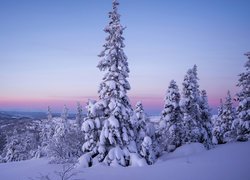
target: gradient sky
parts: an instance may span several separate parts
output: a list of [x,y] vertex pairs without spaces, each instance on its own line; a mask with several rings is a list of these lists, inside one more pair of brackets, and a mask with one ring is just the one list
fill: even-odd
[[[122,24],[127,27],[124,34],[126,47],[125,51],[129,59],[129,66],[131,71],[129,80],[132,88],[129,95],[133,104],[140,99],[149,114],[159,113],[162,109],[165,92],[171,79],[176,80],[180,89],[186,70],[197,63],[201,89],[207,89],[210,106],[215,107],[218,103],[220,98],[224,98],[228,89],[234,94],[238,91],[235,85],[238,79],[237,75],[244,70],[243,66],[247,59],[243,54],[250,50],[250,0],[176,0],[120,0],[121,5],[119,10]],[[76,101],[80,101],[85,105],[87,98],[96,98],[99,84],[103,75],[96,67],[99,59],[97,55],[101,51],[106,35],[102,30],[108,22],[107,12],[111,9],[111,0],[9,0],[0,0],[0,110],[45,111],[47,105],[51,105],[53,110],[60,112],[64,103],[74,112]]]

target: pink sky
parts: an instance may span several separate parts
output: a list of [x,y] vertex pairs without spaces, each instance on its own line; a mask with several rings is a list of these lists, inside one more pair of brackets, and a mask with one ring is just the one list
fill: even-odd
[[[64,104],[70,109],[70,112],[75,112],[76,108],[76,102],[80,102],[84,108],[88,99],[99,99],[96,97],[88,97],[90,98],[84,97],[65,98],[53,97],[55,98],[30,99],[26,98],[10,99],[5,98],[1,98],[0,105],[1,109],[4,110],[28,111],[40,111],[45,112],[47,109],[48,105],[52,107],[53,112],[61,112],[62,109]],[[140,101],[142,102],[147,113],[152,114],[156,114],[160,113],[163,108],[164,102],[164,101],[163,97],[158,96],[152,97],[138,97],[134,96],[130,98],[130,99],[133,106],[137,103],[136,102]],[[215,108],[218,106],[219,102],[219,97],[212,98],[210,98],[209,101],[211,107]]]

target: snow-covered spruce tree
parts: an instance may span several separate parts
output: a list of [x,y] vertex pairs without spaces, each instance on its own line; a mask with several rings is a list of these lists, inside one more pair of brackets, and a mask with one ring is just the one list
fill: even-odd
[[51,107],[49,106],[48,105],[47,117],[48,121],[52,121],[53,116],[52,115]]
[[183,112],[183,122],[182,120],[183,133],[182,144],[194,142],[200,142],[202,138],[201,125],[201,114],[199,106],[199,101],[200,97],[198,95],[198,88],[197,90],[198,85],[196,77],[193,69],[189,69],[186,74],[184,78],[184,80],[182,84],[183,85],[182,96],[180,103],[182,114]]
[[69,110],[65,104],[63,110],[63,111],[61,115],[61,118],[65,125],[66,123],[67,125],[68,119],[68,112]]
[[210,112],[211,110],[208,104],[208,101],[207,94],[205,90],[202,90],[201,93],[200,106],[202,125],[202,142],[207,149],[211,148],[212,144],[212,127],[211,112]]
[[[211,129],[207,127],[208,123],[208,121],[211,121],[211,116],[209,119],[207,115],[208,115],[209,107],[207,99],[207,95],[205,90],[203,90],[203,95],[201,90],[200,92],[198,81],[199,81],[197,69],[197,65],[194,65],[192,69],[194,77],[194,82],[193,80],[194,85],[195,97],[197,105],[197,112],[195,117],[198,129],[199,128],[200,128],[201,136],[199,140],[199,142],[204,144],[205,147],[209,148],[208,142],[211,142],[211,136],[208,134],[211,134]],[[207,139],[208,138],[210,139]]]
[[182,116],[179,103],[180,101],[180,95],[178,87],[175,81],[173,80],[172,79],[169,86],[166,94],[165,101],[164,109],[163,109],[160,121],[160,138],[162,149],[168,151],[172,151],[174,150],[181,145],[182,134],[181,120],[182,122]]
[[237,86],[242,89],[241,90],[238,94],[237,92],[237,99],[239,103],[237,109],[237,117],[234,121],[233,123],[234,127],[232,128],[236,129],[237,133],[237,135],[236,139],[239,141],[247,141],[250,136],[250,52],[249,52],[245,54],[247,56],[248,60],[245,65],[245,72],[241,73],[239,76],[239,78]]
[[61,114],[61,119],[58,121],[57,121],[55,129],[55,137],[61,137],[59,136],[63,137],[69,130],[68,117],[68,110],[69,110],[66,105],[64,105],[63,110]]
[[117,11],[119,4],[117,0],[113,0],[113,11],[109,13],[110,22],[108,26],[103,30],[108,33],[107,42],[103,45],[104,49],[99,56],[102,58],[97,67],[102,71],[106,71],[103,81],[100,85],[99,94],[100,99],[107,105],[104,109],[104,114],[103,116],[104,120],[100,136],[98,149],[99,155],[99,161],[105,161],[108,165],[115,164],[119,164],[123,166],[128,166],[130,159],[129,153],[133,152],[137,153],[137,149],[135,145],[134,138],[134,133],[132,127],[132,109],[128,98],[126,94],[130,87],[129,83],[127,80],[129,71],[128,66],[127,58],[123,50],[125,46],[123,42],[124,39],[122,35],[125,28],[120,24],[120,16]]
[[119,4],[117,0],[113,0],[113,10],[109,14],[110,21],[108,26],[104,30],[108,35],[106,39],[106,43],[103,45],[104,49],[100,54],[101,59],[97,67],[102,71],[106,72],[101,83],[98,91],[100,100],[96,103],[98,106],[99,116],[102,123],[100,135],[96,144],[97,146],[97,153],[93,156],[86,155],[90,162],[92,158],[96,157],[99,162],[103,162],[109,165],[114,165],[129,166],[131,163],[130,153],[135,153],[135,155],[139,156],[138,150],[135,143],[134,131],[132,125],[133,111],[127,96],[127,91],[130,90],[130,85],[127,79],[129,72],[127,58],[123,50],[125,46],[124,43],[123,30],[125,29],[120,23],[120,16],[118,13],[118,6]]
[[221,131],[221,127],[222,121],[221,119],[223,111],[223,102],[221,98],[220,100],[220,104],[218,108],[217,116],[214,122],[213,121],[212,136],[213,136],[212,139],[212,143],[216,145],[217,144],[222,144],[223,142],[223,135]]
[[141,102],[137,102],[135,107],[134,114],[135,116],[133,126],[135,134],[137,146],[140,147],[141,144],[143,140],[146,135],[146,125],[147,117],[144,111],[143,106]]
[[54,134],[55,129],[55,125],[53,119],[52,111],[50,106],[48,106],[47,119],[47,121],[45,121],[46,125],[45,123],[47,136],[48,139],[52,138],[52,137]]
[[197,103],[198,102],[199,102],[201,94],[200,96],[200,92],[199,87],[198,81],[199,81],[197,69],[197,65],[195,64],[192,69],[193,74],[193,78],[195,79],[193,79],[194,91]]
[[183,115],[183,117],[182,126],[184,131],[184,135],[182,139],[182,143],[198,142],[203,143],[205,147],[209,148],[211,144],[211,138],[212,138],[210,125],[208,124],[211,124],[211,118],[208,114],[209,108],[207,101],[207,96],[205,92],[201,93],[199,89],[197,70],[197,66],[195,64],[192,69],[189,70],[184,78],[182,96],[180,104]]
[[134,112],[134,116],[136,116],[132,119],[134,119],[133,125],[135,133],[135,134],[136,139],[140,139],[139,142],[141,139],[142,141],[145,136],[149,136],[153,141],[156,137],[155,136],[155,128],[152,122],[150,122],[150,120],[146,113],[145,114],[144,108],[141,102],[137,102],[136,105]]
[[235,109],[234,109],[231,96],[230,91],[228,91],[227,94],[225,101],[223,105],[223,108],[221,116],[219,117],[221,121],[220,131],[223,137],[223,143],[225,143],[229,141],[232,141],[234,137],[233,136],[233,131],[231,129],[233,120],[234,120],[236,116],[235,113]]
[[159,156],[159,144],[156,138],[155,134],[155,130],[154,126],[149,120],[149,119],[144,111],[144,110],[143,106],[141,102],[137,102],[135,107],[134,114],[135,118],[134,119],[135,122],[133,123],[136,140],[137,148],[141,150],[139,152],[141,156],[145,158],[148,164],[153,164],[155,161],[157,156]]
[[82,126],[83,114],[83,110],[81,105],[80,102],[77,102],[77,106],[76,121],[76,125],[79,130],[80,130],[81,124]]
[[96,108],[96,101],[92,100],[89,100],[86,107],[87,111],[87,116],[88,117],[84,118],[81,129],[83,133],[84,137],[84,143],[82,146],[82,150],[85,154],[85,156],[86,162],[88,166],[92,166],[92,162],[91,159],[98,154],[98,147],[97,143],[100,135],[100,126],[101,128],[100,120],[97,109]]
[[52,112],[50,106],[48,106],[47,117],[47,119],[43,119],[40,124],[40,128],[41,130],[39,134],[40,140],[40,145],[37,150],[35,154],[35,156],[39,158],[40,157],[48,156],[47,151],[48,153],[47,147],[48,149],[49,142],[53,136],[54,132],[54,125],[53,121]]
[[82,153],[82,144],[85,142],[84,133],[85,132],[81,131],[81,127],[84,119],[83,113],[83,109],[81,104],[79,103],[81,102],[77,102],[77,111],[75,121],[75,123],[71,125],[70,132],[69,131],[68,135],[75,139],[74,144],[71,143],[72,147],[74,147],[76,150],[74,154],[74,156],[80,157]]

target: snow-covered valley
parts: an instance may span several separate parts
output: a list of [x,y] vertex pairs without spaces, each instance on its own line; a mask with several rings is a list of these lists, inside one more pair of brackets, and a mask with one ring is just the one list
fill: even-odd
[[[201,144],[195,143],[189,145],[185,145],[177,149],[172,153],[164,154],[154,165],[141,167],[109,167],[102,165],[98,165],[90,168],[78,169],[72,170],[75,172],[80,172],[75,176],[71,179],[99,180],[97,179],[108,180],[131,180],[135,179],[154,180],[152,179],[163,180],[167,179],[176,180],[220,180],[224,179],[231,180],[250,180],[250,175],[249,171],[250,163],[250,158],[249,154],[250,150],[250,142],[237,142],[217,146],[210,150],[205,150]],[[33,159],[25,161],[5,163],[0,163],[0,179],[7,180],[41,179],[42,176],[48,175],[49,178],[55,180],[60,179],[58,175],[54,171],[61,171],[63,165],[48,164],[47,159]]]

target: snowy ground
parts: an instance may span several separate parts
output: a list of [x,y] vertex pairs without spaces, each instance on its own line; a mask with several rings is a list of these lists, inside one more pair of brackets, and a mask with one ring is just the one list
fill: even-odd
[[[208,151],[204,150],[203,146],[199,144],[192,144],[183,146],[172,153],[163,155],[158,161],[157,163],[151,166],[139,167],[130,167],[126,168],[118,167],[112,167],[98,166],[85,169],[81,169],[82,173],[78,174],[77,179],[94,180],[102,179],[103,180],[131,180],[135,179],[137,180],[141,179],[146,180],[167,180],[165,179],[174,180],[220,180],[224,179],[229,180],[250,180],[250,142],[243,142],[241,143],[235,143],[220,145],[213,149]],[[23,180],[32,178],[36,180],[38,176],[49,174],[52,180],[60,179],[52,172],[56,171],[60,171],[61,167],[60,165],[52,165],[47,163],[47,160],[43,159],[36,159],[25,161],[0,164],[0,180]]]

